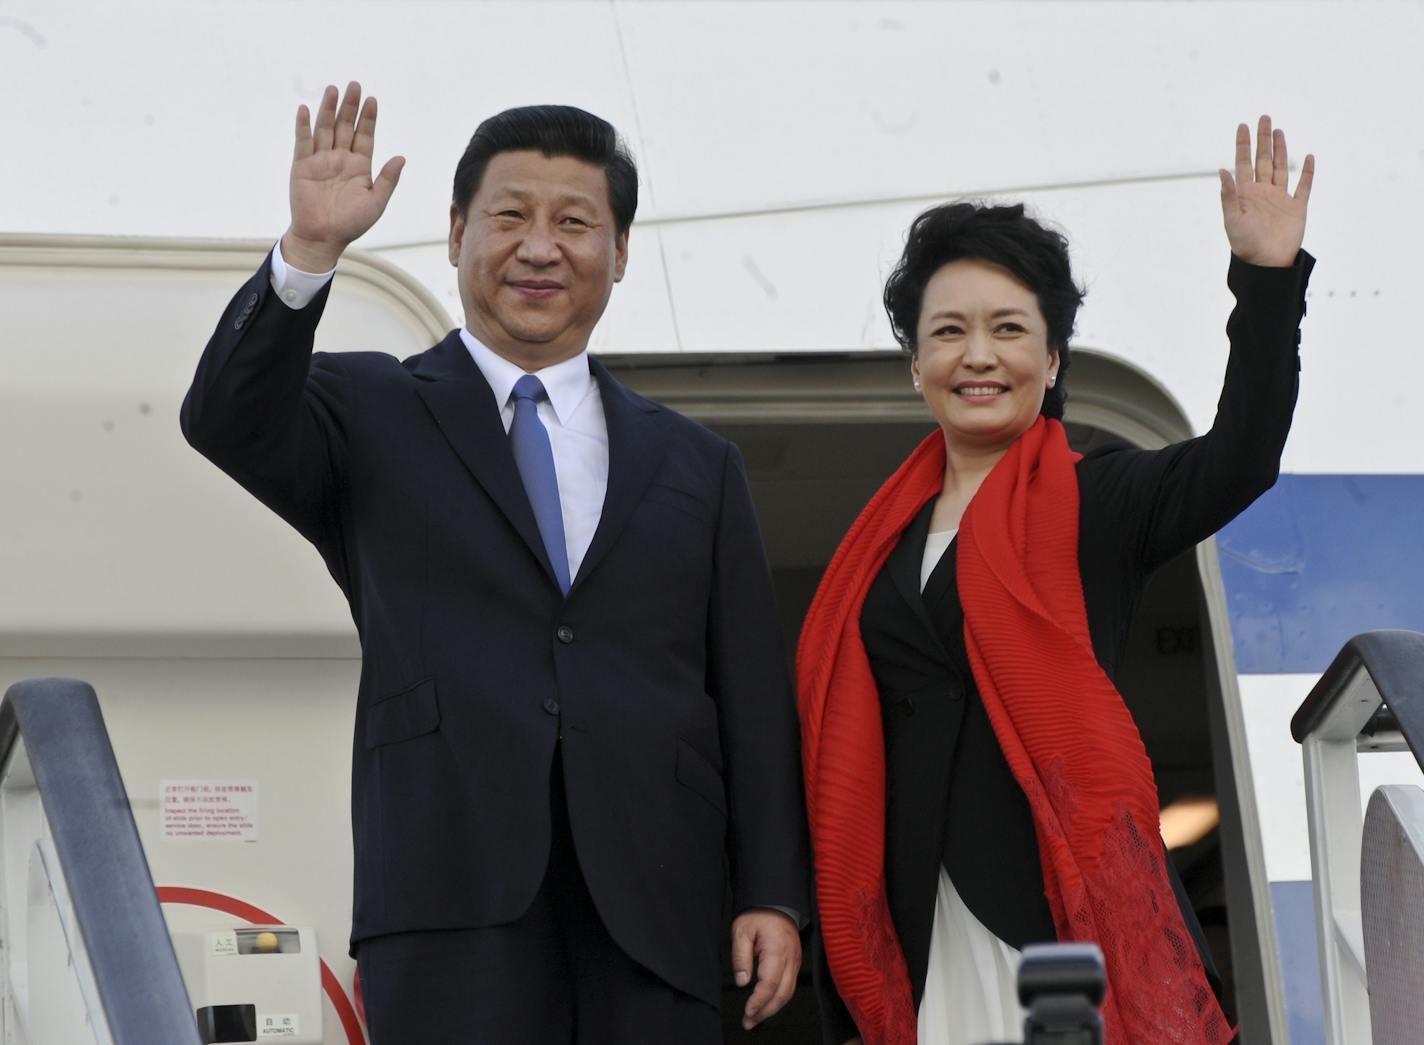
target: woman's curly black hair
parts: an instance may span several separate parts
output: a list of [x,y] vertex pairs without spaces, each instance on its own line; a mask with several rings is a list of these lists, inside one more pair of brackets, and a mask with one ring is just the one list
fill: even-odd
[[920,214],[910,226],[902,255],[885,283],[883,299],[891,327],[900,347],[913,356],[917,349],[916,336],[924,290],[931,277],[944,265],[960,259],[977,259],[1000,266],[1034,292],[1047,326],[1047,346],[1060,354],[1056,384],[1046,392],[1041,412],[1044,417],[1061,420],[1066,399],[1065,377],[1069,366],[1069,341],[1073,333],[1076,314],[1086,294],[1073,280],[1066,237],[1028,216],[1023,205],[997,206],[971,202],[955,202],[937,206]]

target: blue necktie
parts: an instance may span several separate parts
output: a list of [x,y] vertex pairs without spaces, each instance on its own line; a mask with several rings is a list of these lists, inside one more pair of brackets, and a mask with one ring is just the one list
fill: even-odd
[[551,564],[563,593],[567,595],[571,585],[562,513],[552,448],[548,433],[537,412],[537,402],[547,396],[543,385],[535,375],[526,374],[516,382],[512,394],[515,402],[514,417],[509,433],[515,460]]

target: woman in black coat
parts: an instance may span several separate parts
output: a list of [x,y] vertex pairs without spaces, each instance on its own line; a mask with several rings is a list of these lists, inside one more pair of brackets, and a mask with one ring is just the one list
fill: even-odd
[[918,217],[884,293],[892,327],[911,358],[911,378],[941,426],[873,499],[838,551],[808,616],[797,663],[820,916],[815,968],[827,1043],[955,1045],[1020,1038],[1022,1024],[1012,983],[1017,954],[1026,943],[1073,939],[1098,942],[1106,954],[1110,990],[1105,1016],[1113,1045],[1227,1041],[1232,1036],[1214,995],[1219,986],[1200,929],[1157,835],[1155,790],[1141,742],[1111,683],[1122,663],[1131,616],[1152,571],[1230,521],[1274,483],[1296,396],[1299,326],[1312,259],[1300,250],[1314,158],[1307,157],[1295,195],[1288,191],[1285,137],[1262,117],[1253,169],[1248,128],[1238,128],[1235,174],[1221,171],[1223,213],[1232,255],[1228,283],[1238,301],[1227,326],[1232,349],[1215,423],[1206,435],[1150,453],[1118,444],[1079,458],[1068,451],[1061,427],[1069,340],[1082,295],[1072,280],[1065,240],[1015,208],[951,203]]

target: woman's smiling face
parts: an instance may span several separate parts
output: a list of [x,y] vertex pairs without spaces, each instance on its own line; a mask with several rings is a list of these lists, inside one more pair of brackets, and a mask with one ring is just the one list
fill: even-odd
[[943,265],[925,285],[917,329],[912,371],[917,387],[945,433],[950,449],[1003,450],[1033,425],[1041,410],[1045,393],[1056,378],[1059,353],[1048,348],[1047,327],[1035,293],[1002,267],[977,259],[961,259]]

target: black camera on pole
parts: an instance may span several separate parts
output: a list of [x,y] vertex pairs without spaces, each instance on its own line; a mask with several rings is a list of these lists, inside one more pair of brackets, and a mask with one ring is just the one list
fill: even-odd
[[1027,1010],[1025,1025],[1025,1045],[1103,1045],[1103,1030],[1099,1009],[1105,996],[1106,982],[1102,953],[1096,944],[1069,944],[1029,945],[1023,952],[1017,979],[1020,1002]]
[[1099,1009],[1105,996],[1106,978],[1101,950],[1094,944],[1033,944],[1024,948],[1017,977],[1019,1000],[1027,1011],[1024,1030],[1024,1045],[1103,1045],[1103,1029]]

